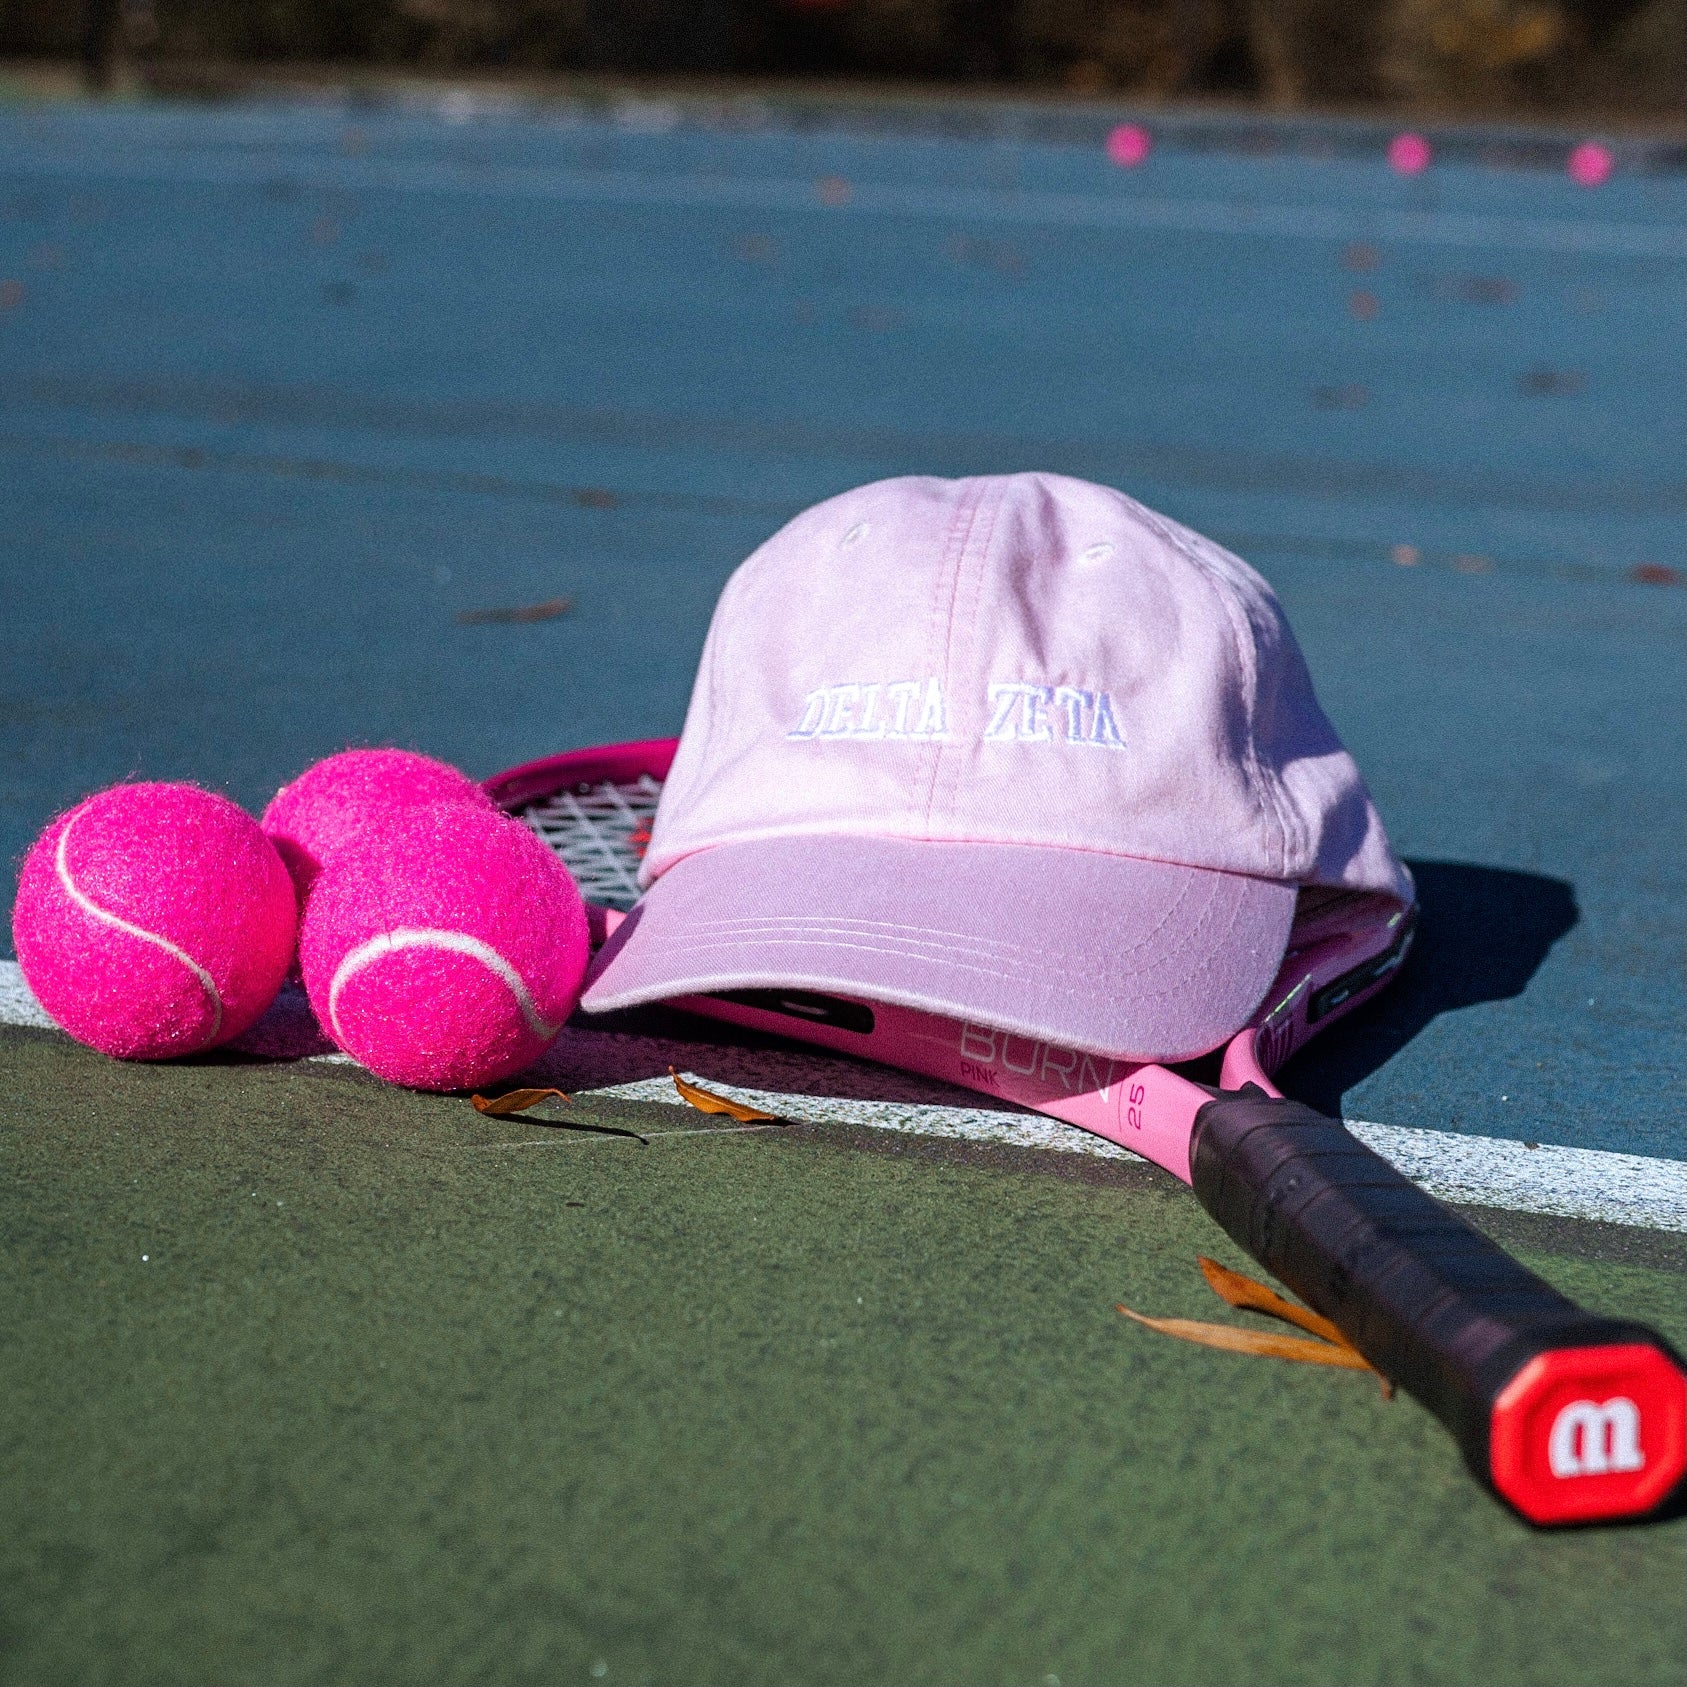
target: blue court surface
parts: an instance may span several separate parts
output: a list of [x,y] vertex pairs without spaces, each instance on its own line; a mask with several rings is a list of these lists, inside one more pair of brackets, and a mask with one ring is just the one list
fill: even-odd
[[[0,316],[5,738],[0,849],[14,859],[50,812],[126,775],[200,778],[254,805],[308,761],[345,743],[399,741],[487,772],[563,747],[677,731],[709,610],[729,570],[791,512],[858,482],[895,474],[1053,469],[1114,484],[1236,549],[1273,581],[1401,851],[1419,865],[1436,979],[1312,1060],[1317,1100],[1378,1121],[1678,1159],[1683,1075],[1682,277],[1680,161],[1642,150],[1596,192],[1572,184],[1547,148],[1454,145],[1452,161],[1403,181],[1362,133],[1291,133],[1275,153],[1226,148],[1214,127],[1172,132],[1140,170],[1110,165],[1099,120],[1040,141],[1032,118],[968,111],[950,122],[782,126],[761,108],[636,104],[533,116],[458,103],[439,110],[264,107],[12,111],[0,119],[0,262],[15,300]],[[458,615],[566,597],[573,613],[542,624],[459,624]]]
[[[483,775],[572,746],[677,732],[712,604],[732,568],[790,514],[854,484],[896,474],[1055,470],[1111,484],[1221,541],[1271,579],[1423,898],[1419,952],[1394,988],[1285,1072],[1290,1093],[1470,1168],[1472,1203],[1682,1231],[1684,1012],[1683,160],[1679,149],[1634,142],[1597,190],[1572,183],[1553,137],[1455,133],[1418,178],[1389,172],[1385,134],[1341,123],[1237,127],[1213,118],[1165,119],[1141,168],[1110,164],[1103,116],[1027,106],[616,100],[532,105],[412,98],[0,110],[0,853],[13,862],[54,811],[127,776],[198,779],[256,807],[307,763],[348,743],[404,743]],[[1461,1680],[1459,1662],[1415,1665],[1388,1652],[1364,1679]],[[1660,1641],[1607,1679],[1671,1679],[1680,1647]],[[1495,1680],[1596,1679],[1528,1656],[1526,1639]],[[1611,1587],[1667,1534],[1679,1570],[1679,1525],[1610,1557]],[[1150,1655],[1131,1679],[1199,1679],[1200,1667]],[[859,1667],[960,1679],[866,1647]],[[452,1679],[498,1679],[494,1663],[425,1659]],[[1284,1679],[1340,1679],[1339,1664],[1277,1665]],[[788,1678],[847,1679],[787,1656]],[[898,1122],[942,1134],[940,1104]],[[27,1026],[13,968],[0,993]]]

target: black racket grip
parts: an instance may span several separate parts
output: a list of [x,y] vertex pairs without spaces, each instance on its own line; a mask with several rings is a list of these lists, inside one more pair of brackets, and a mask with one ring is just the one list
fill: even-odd
[[1687,1376],[1675,1351],[1648,1327],[1585,1313],[1364,1145],[1338,1121],[1250,1086],[1208,1102],[1197,1113],[1191,1147],[1192,1184],[1202,1204],[1239,1245],[1339,1328],[1378,1371],[1410,1392],[1449,1428],[1473,1470],[1533,1523],[1571,1523],[1640,1515],[1657,1508],[1677,1487],[1687,1466]]

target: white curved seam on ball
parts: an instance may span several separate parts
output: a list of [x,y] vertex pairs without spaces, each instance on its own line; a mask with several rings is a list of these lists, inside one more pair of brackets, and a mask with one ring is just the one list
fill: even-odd
[[528,1027],[535,1036],[549,1041],[561,1031],[562,1021],[552,1024],[541,1016],[521,976],[501,954],[489,944],[461,932],[423,928],[399,928],[364,941],[345,956],[332,977],[329,994],[329,1018],[336,1040],[344,1042],[338,1018],[339,997],[345,987],[356,974],[383,956],[410,948],[439,949],[461,954],[481,962],[501,980],[511,992]]
[[65,893],[90,917],[156,946],[190,970],[200,982],[213,1011],[213,1021],[208,1041],[214,1041],[221,1029],[223,1006],[215,982],[207,970],[182,949],[161,935],[139,926],[97,905],[76,884],[69,869],[67,857],[68,838],[75,823],[74,818],[62,829],[55,853],[55,872]]

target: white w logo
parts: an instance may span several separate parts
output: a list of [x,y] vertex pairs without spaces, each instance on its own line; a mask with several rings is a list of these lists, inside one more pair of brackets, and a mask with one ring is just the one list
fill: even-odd
[[1645,1462],[1639,1443],[1640,1413],[1632,1399],[1616,1396],[1599,1405],[1588,1399],[1569,1403],[1560,1410],[1552,1425],[1549,1441],[1549,1464],[1553,1475],[1560,1478],[1640,1470]]

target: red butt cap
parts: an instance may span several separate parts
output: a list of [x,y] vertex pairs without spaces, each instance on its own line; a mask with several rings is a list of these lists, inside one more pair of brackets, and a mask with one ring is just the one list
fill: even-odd
[[1666,1497],[1687,1470],[1687,1378],[1665,1353],[1647,1344],[1562,1348],[1536,1356],[1512,1379],[1495,1402],[1490,1427],[1490,1467],[1495,1486],[1527,1519],[1541,1525],[1621,1518],[1646,1513]]

